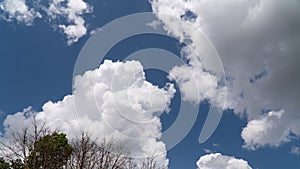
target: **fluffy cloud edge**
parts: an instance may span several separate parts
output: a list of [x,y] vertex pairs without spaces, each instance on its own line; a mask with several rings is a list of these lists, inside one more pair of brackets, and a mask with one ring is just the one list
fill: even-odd
[[3,124],[5,133],[1,139],[6,140],[10,138],[12,133],[21,131],[24,126],[28,126],[32,121],[33,116],[38,123],[46,123],[49,128],[54,130],[58,129],[67,134],[69,138],[77,138],[83,129],[99,140],[103,138],[112,138],[121,143],[132,152],[131,156],[135,158],[142,158],[154,156],[159,157],[158,162],[163,165],[168,166],[168,161],[166,154],[166,146],[160,139],[162,135],[162,128],[159,116],[163,111],[168,111],[171,100],[176,92],[174,86],[170,84],[163,88],[154,85],[146,80],[141,63],[137,61],[115,62],[105,60],[103,64],[96,70],[88,71],[76,77],[74,84],[75,89],[72,95],[67,95],[61,101],[55,102],[50,101],[44,104],[41,112],[36,112],[30,107],[14,114],[8,115]]
[[32,25],[35,19],[37,18],[41,18],[43,16],[35,9],[28,6],[25,0],[4,0],[4,1],[0,3],[0,8],[3,12],[3,14],[2,18],[8,21],[11,21],[15,19],[17,22],[22,23],[23,23],[28,26]]
[[223,155],[220,153],[213,153],[205,155],[204,155],[200,157],[196,164],[197,164],[198,169],[252,169],[252,168],[248,163],[248,162],[242,159],[238,159],[234,157],[230,156]]
[[[290,132],[300,138],[299,113],[298,94],[299,88],[299,73],[297,63],[297,53],[299,53],[299,38],[292,38],[300,33],[297,29],[290,28],[300,28],[300,21],[293,18],[300,18],[299,2],[295,0],[289,0],[285,2],[268,0],[264,1],[253,1],[249,0],[237,1],[230,0],[202,1],[193,0],[189,1],[177,0],[153,0],[151,2],[153,11],[164,25],[167,32],[183,41],[189,39],[191,42],[190,46],[197,51],[197,39],[193,29],[198,28],[205,33],[214,43],[221,56],[230,84],[226,90],[229,91],[227,98],[229,107],[233,109],[235,114],[247,118],[248,122],[247,126],[241,134],[241,136],[245,141],[244,148],[255,150],[266,146],[275,147],[280,146],[282,143],[292,141],[289,137]],[[198,101],[196,98],[203,99],[193,92],[190,98]],[[279,118],[275,115],[278,110],[284,110],[284,113]],[[176,23],[164,15],[170,15],[178,19]],[[272,126],[266,125],[267,121],[276,124]],[[264,134],[261,129],[267,129],[269,133]],[[217,97],[213,97],[212,100],[217,102]],[[274,134],[275,137],[265,138]],[[255,126],[254,124],[259,124],[261,128]],[[191,61],[195,61],[191,55]],[[287,81],[290,87],[286,87]],[[192,93],[187,90],[187,93]]]
[[[94,10],[88,3],[83,0],[53,0],[49,1],[49,7],[44,6],[39,2],[30,3],[26,0],[5,0],[0,3],[0,12],[2,12],[1,18],[9,22],[16,20],[19,24],[20,23],[24,24],[28,26],[32,26],[37,18],[42,18],[47,21],[48,21],[50,25],[54,25],[55,28],[59,28],[66,36],[68,45],[71,45],[77,42],[81,38],[87,34],[88,29],[83,16],[86,14],[90,13]],[[65,22],[61,22],[62,19]]]

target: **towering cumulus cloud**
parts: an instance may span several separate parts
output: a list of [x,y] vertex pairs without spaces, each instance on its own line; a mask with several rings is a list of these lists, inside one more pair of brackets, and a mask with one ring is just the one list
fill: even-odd
[[159,88],[146,81],[142,65],[138,61],[117,62],[113,62],[106,60],[97,70],[88,71],[83,75],[75,78],[73,95],[65,96],[63,100],[55,103],[48,101],[42,108],[41,112],[32,112],[31,108],[26,109],[22,112],[10,115],[6,119],[4,123],[6,132],[4,137],[9,138],[13,131],[19,131],[25,125],[29,123],[33,113],[35,113],[35,117],[37,121],[44,122],[52,129],[59,129],[67,134],[70,138],[78,136],[82,130],[89,132],[93,136],[99,138],[113,137],[117,142],[124,143],[131,152],[134,157],[145,157],[155,155],[161,155],[160,162],[166,165],[169,163],[166,157],[166,148],[164,143],[158,140],[161,138],[161,124],[159,116],[162,112],[167,111],[171,100],[175,92],[173,85],[167,84],[165,88]]
[[[260,147],[269,146],[279,146],[280,144],[291,140],[291,134],[300,137],[300,118],[299,111],[300,107],[299,100],[300,73],[298,69],[300,45],[300,4],[298,0],[277,1],[272,0],[189,0],[151,0],[153,10],[161,21],[165,24],[165,29],[171,34],[179,38],[183,41],[188,41],[191,48],[197,51],[201,44],[198,43],[197,34],[192,30],[199,29],[202,31],[211,39],[217,50],[224,65],[227,76],[228,82],[226,89],[228,96],[228,105],[224,108],[232,108],[237,115],[247,118],[249,122],[241,135],[245,142],[245,148],[254,150]],[[197,70],[193,67],[198,64],[193,56],[186,56],[190,61],[192,66],[184,68],[192,71]],[[203,73],[201,74],[197,73],[201,82],[199,88],[203,87],[208,88],[205,84],[207,74]],[[200,99],[207,98],[217,102],[218,98],[213,95],[208,95],[200,92]],[[211,93],[220,93],[219,88],[214,85],[210,85],[211,91],[216,91]],[[176,22],[163,14],[171,15],[177,18]],[[171,73],[178,73],[177,71]]]

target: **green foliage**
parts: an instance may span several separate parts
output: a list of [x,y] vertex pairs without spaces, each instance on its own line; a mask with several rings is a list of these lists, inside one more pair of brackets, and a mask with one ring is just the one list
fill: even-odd
[[19,159],[15,160],[14,159],[11,163],[11,169],[25,169],[24,163]]
[[0,158],[0,169],[9,169],[10,166],[9,163],[8,163],[2,158]]
[[69,144],[65,134],[61,133],[52,133],[54,134],[44,136],[40,138],[39,139],[30,150],[30,153],[27,160],[28,166],[31,169],[37,169],[41,168],[46,169],[58,169],[62,168],[66,164],[72,153],[72,148]]

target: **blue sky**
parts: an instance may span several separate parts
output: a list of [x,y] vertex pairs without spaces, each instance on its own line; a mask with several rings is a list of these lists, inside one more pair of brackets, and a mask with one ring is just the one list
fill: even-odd
[[[158,14],[164,9],[169,14],[182,12],[182,8],[187,11],[195,13],[196,18],[202,17],[202,21],[191,23],[200,28],[201,24],[205,25],[202,31],[206,33],[214,45],[222,60],[229,79],[236,79],[229,82],[230,87],[228,100],[233,104],[224,110],[224,114],[214,134],[203,144],[198,143],[198,138],[208,113],[209,105],[214,99],[210,97],[200,99],[201,103],[195,125],[183,140],[176,146],[167,152],[170,169],[197,168],[196,163],[201,156],[217,153],[246,161],[254,169],[296,169],[300,168],[300,144],[299,140],[300,132],[299,104],[295,104],[299,101],[299,78],[296,67],[299,53],[299,22],[294,22],[299,14],[296,9],[300,9],[296,1],[290,0],[282,8],[285,13],[276,14],[276,6],[281,6],[277,2],[269,0],[266,4],[250,2],[231,5],[239,9],[237,13],[225,12],[232,7],[219,2],[213,3],[206,8],[197,8],[198,3],[185,4],[185,1],[175,0],[179,2],[173,9],[170,2],[170,8],[159,8],[164,6],[163,0],[153,1],[158,3],[151,4],[146,0],[100,0],[98,1],[86,1],[93,10],[80,15],[84,20],[87,32],[76,41],[68,44],[68,34],[56,25],[65,24],[72,24],[64,16],[58,19],[48,20],[47,15],[41,12],[42,18],[36,17],[32,23],[22,20],[15,19],[16,15],[8,12],[8,8],[0,8],[0,63],[0,105],[1,117],[2,124],[8,115],[12,115],[30,106],[37,112],[44,111],[42,107],[48,101],[56,102],[62,100],[67,95],[72,94],[73,72],[79,53],[90,36],[90,32],[120,17],[141,12],[154,12]],[[109,51],[106,58],[114,61],[121,60],[131,53],[145,48],[160,48],[171,52],[180,57],[182,44],[177,40],[167,37],[155,35],[138,35],[122,41]],[[161,119],[163,131],[172,126],[179,112],[180,100],[185,91],[180,89],[176,83],[176,92],[170,105],[171,111],[162,115]],[[174,82],[167,78],[168,74],[159,70],[146,70],[146,80],[163,88],[167,82]],[[257,13],[258,18],[253,15],[249,15],[244,22],[249,29],[240,28],[236,22],[240,22],[239,12],[247,14],[248,8],[255,12],[255,9],[267,10],[266,15],[262,12]],[[262,72],[266,72],[266,76],[251,84],[251,80]],[[167,29],[174,27],[185,30],[170,22]],[[195,42],[192,33],[187,35]],[[275,113],[284,110],[283,116]],[[175,37],[180,35],[180,31],[175,32]],[[268,25],[275,25],[279,29],[273,28]],[[214,10],[209,10],[211,6],[215,6]],[[5,4],[6,0],[2,0],[0,3]],[[289,18],[291,22],[285,20],[285,17]],[[235,100],[243,100],[236,104]],[[31,4],[32,10],[36,7]],[[282,62],[282,56],[286,56]],[[235,3],[228,0],[228,3]],[[226,13],[225,17],[221,18]]]

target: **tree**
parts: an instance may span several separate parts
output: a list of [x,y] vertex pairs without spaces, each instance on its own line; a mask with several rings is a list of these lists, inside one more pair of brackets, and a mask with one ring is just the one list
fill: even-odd
[[100,140],[100,145],[97,139],[93,139],[88,133],[82,132],[81,137],[76,139],[72,140],[71,144],[73,149],[73,153],[67,165],[67,169],[166,169],[167,167],[159,165],[155,157],[151,157],[143,159],[138,159],[130,158],[130,151],[125,148],[124,144],[117,144],[113,138]]
[[[34,116],[32,125],[24,128],[18,132],[12,132],[12,136],[10,142],[0,142],[1,146],[0,152],[3,158],[0,162],[0,169],[59,169],[61,168],[66,169],[165,169],[165,166],[160,166],[154,156],[146,159],[138,159],[130,158],[130,151],[124,145],[127,143],[121,144],[117,144],[113,138],[100,140],[94,139],[87,132],[82,132],[81,137],[73,139],[69,145],[66,134],[53,131],[46,127],[45,123],[41,124],[36,122]],[[8,164],[5,160],[9,160]],[[5,168],[9,164],[9,168]]]
[[20,159],[16,159],[16,160],[11,161],[11,169],[25,169],[25,165],[24,164]]
[[157,163],[157,161],[154,156],[150,157],[149,157],[142,160],[142,165],[140,169],[167,169],[167,167],[162,165],[162,166]]
[[34,146],[30,149],[30,153],[27,160],[28,160],[28,165],[30,169],[37,169],[41,168],[46,169],[56,169],[63,168],[66,164],[70,157],[72,153],[72,148],[67,139],[66,134],[62,133],[58,133],[54,132],[54,133],[50,135],[46,135],[40,138],[35,142]]
[[95,141],[91,139],[91,137],[86,133],[82,132],[81,137],[72,140],[71,145],[73,149],[73,153],[69,161],[68,162],[68,168],[73,169],[77,169],[94,168],[96,164],[97,146]]
[[12,132],[11,139],[7,142],[0,142],[1,146],[0,152],[3,157],[9,161],[10,161],[12,169],[39,169],[41,166],[44,169],[54,169],[61,168],[61,165],[67,161],[64,157],[70,156],[71,152],[71,147],[68,143],[68,141],[65,134],[61,133],[59,135],[56,131],[52,131],[46,127],[45,123],[37,123],[34,116],[31,125],[25,127],[20,131],[16,132]]
[[3,157],[1,158],[0,159],[0,169],[24,169],[24,165],[22,161],[19,159],[14,160],[9,163],[10,162],[7,162]]
[[[34,115],[32,118],[32,122],[31,124],[26,126],[21,130],[17,132],[12,131],[10,140],[5,142],[0,142],[0,150],[1,156],[10,161],[13,169],[32,169],[36,168],[35,165],[35,161],[29,161],[28,158],[30,150],[34,145],[40,137],[50,134],[51,134],[51,130],[50,129],[46,127],[45,123],[41,124],[36,122],[35,117]],[[33,168],[28,167],[28,162],[31,162]]]
[[109,140],[103,139],[100,145],[97,143],[97,139],[92,139],[92,137],[87,133],[82,132],[81,137],[73,140],[71,144],[74,150],[70,160],[68,164],[68,168],[73,169],[121,169],[125,167],[129,160],[126,149],[122,146],[116,146],[112,138]]
[[4,160],[4,158],[0,158],[0,169],[9,169],[10,165],[9,163]]

